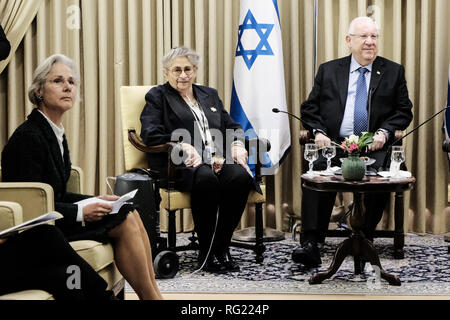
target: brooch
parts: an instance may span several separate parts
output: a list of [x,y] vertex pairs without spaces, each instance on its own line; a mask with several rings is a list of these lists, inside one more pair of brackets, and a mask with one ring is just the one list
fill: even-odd
[[217,109],[215,107],[211,107],[210,110],[213,112],[217,112]]

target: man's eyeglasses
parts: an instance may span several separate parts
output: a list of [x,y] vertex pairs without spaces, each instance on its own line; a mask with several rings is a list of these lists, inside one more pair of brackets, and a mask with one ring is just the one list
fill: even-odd
[[194,68],[190,67],[185,67],[183,71],[183,69],[179,67],[176,67],[171,70],[171,71],[173,75],[179,77],[182,73],[184,70],[184,73],[188,76],[192,75],[193,71],[194,73]]
[[350,34],[350,36],[358,38],[364,41],[370,38],[370,39],[375,41],[378,40],[379,36],[379,35],[372,34],[368,35],[366,34],[360,35],[354,34]]

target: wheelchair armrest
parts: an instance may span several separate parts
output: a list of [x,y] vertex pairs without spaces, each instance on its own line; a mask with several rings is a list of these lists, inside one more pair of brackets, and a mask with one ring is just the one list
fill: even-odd
[[176,146],[176,142],[168,142],[164,144],[152,146],[148,146],[142,141],[141,137],[137,134],[135,129],[128,129],[128,139],[133,146],[139,150],[145,153],[157,154],[158,153],[168,153],[168,179],[170,185],[170,181],[173,181],[175,166],[171,160],[172,149]]
[[164,144],[152,146],[147,146],[136,132],[135,129],[128,129],[128,139],[133,146],[139,150],[145,153],[155,153],[170,152],[173,147],[176,143],[169,142]]

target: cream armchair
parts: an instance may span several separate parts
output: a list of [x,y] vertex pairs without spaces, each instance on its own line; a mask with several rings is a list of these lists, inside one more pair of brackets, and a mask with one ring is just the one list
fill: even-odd
[[[42,183],[12,183],[0,182],[0,231],[23,222],[50,211],[54,211],[53,189],[49,185]],[[80,256],[84,258],[108,283],[108,290],[113,290],[115,295],[122,299],[124,298],[124,287],[125,281],[119,272],[114,262],[114,252],[111,244],[104,244],[94,241],[84,240],[82,241],[75,241],[70,243]],[[0,299],[29,300],[51,300],[54,298],[48,293],[41,290],[29,290],[3,295]],[[83,174],[80,168],[73,166],[68,184],[68,191],[79,193],[83,193]],[[0,180],[1,182],[1,169],[0,171]]]

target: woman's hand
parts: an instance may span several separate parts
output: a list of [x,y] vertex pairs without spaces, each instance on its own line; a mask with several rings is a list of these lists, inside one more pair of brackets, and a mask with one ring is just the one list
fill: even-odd
[[100,199],[102,200],[109,201],[115,201],[119,199],[121,197],[114,195],[104,195],[96,197]]
[[248,158],[248,153],[244,146],[243,146],[239,144],[236,144],[232,146],[232,155],[235,162],[239,164],[246,169],[249,174],[253,176],[250,169],[247,164]]
[[97,202],[84,206],[83,211],[84,221],[89,222],[93,222],[101,220],[107,214],[111,212],[113,207],[111,204],[99,202]]
[[0,245],[6,242],[7,240],[7,238],[0,238]]
[[183,152],[184,153],[186,154],[186,159],[185,157],[184,164],[188,167],[195,167],[199,166],[202,162],[202,160],[196,149],[191,145],[186,143],[181,144]]

